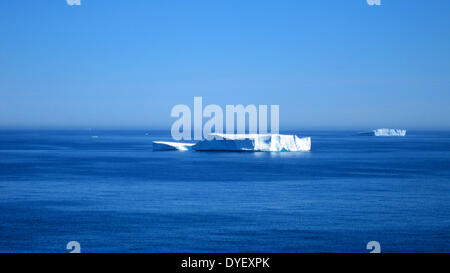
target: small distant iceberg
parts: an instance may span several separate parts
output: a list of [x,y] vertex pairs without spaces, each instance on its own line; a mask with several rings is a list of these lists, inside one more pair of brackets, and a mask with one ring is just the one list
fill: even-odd
[[166,150],[177,150],[184,151],[188,150],[201,151],[253,151],[276,152],[284,152],[307,151],[311,150],[311,137],[305,137],[301,138],[295,135],[269,134],[211,134],[212,140],[203,140],[196,143],[185,143],[173,142],[153,141],[153,150],[157,151]]
[[400,129],[390,129],[382,128],[380,129],[376,129],[372,131],[366,132],[362,132],[358,133],[358,135],[369,136],[405,136],[406,134],[406,130]]

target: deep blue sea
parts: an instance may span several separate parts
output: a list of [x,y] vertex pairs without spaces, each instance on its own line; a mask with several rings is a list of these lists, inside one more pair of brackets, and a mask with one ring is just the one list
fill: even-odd
[[308,152],[277,153],[259,152],[152,152],[152,140],[170,140],[169,132],[137,130],[63,130],[59,131],[39,130],[2,130],[0,134],[0,252],[68,252],[65,245],[70,241],[78,241],[81,245],[81,252],[368,252],[365,245],[370,241],[379,241],[382,252],[450,252],[450,132],[426,131],[408,131],[407,137],[381,137],[357,136],[351,131],[310,131],[294,132],[301,136],[312,136],[312,150]]

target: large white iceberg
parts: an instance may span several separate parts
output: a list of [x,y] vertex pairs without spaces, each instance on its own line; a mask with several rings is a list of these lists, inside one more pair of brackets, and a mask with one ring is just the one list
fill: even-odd
[[264,151],[268,152],[301,151],[310,151],[311,147],[311,137],[306,137],[300,138],[294,135],[268,134],[211,134],[212,140],[203,140],[195,144],[189,143],[167,142],[160,142],[162,141],[153,142],[154,150],[187,150],[191,149],[195,151]]
[[381,129],[377,129],[372,131],[359,133],[359,135],[382,136],[405,136],[406,134],[406,130],[398,129],[389,129],[383,128]]

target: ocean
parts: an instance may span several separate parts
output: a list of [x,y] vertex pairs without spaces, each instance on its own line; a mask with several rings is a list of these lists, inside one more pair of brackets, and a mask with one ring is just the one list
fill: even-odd
[[367,252],[366,246],[369,241],[379,241],[382,252],[450,252],[450,132],[430,131],[408,131],[406,137],[382,137],[356,136],[354,131],[314,131],[286,132],[312,137],[312,150],[308,152],[200,152],[152,151],[152,140],[170,140],[170,132],[142,130],[1,130],[0,135],[0,252],[70,252],[65,247],[70,240],[80,242],[81,252]]

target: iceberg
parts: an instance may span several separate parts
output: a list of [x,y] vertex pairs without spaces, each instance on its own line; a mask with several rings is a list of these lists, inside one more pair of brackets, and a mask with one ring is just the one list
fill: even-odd
[[165,142],[157,141],[153,142],[154,150],[184,150],[205,151],[253,151],[276,152],[311,151],[311,137],[303,137],[301,138],[295,135],[269,134],[219,134],[217,133],[209,135],[214,138],[210,140],[202,140],[195,144],[191,143]]
[[192,150],[192,146],[196,145],[194,144],[196,143],[185,143],[173,142],[157,141],[153,141],[153,150],[156,151],[169,151],[174,150],[185,151]]
[[372,131],[358,133],[359,135],[374,136],[405,136],[406,134],[406,130],[400,129],[389,129],[383,128],[381,129],[376,129]]

